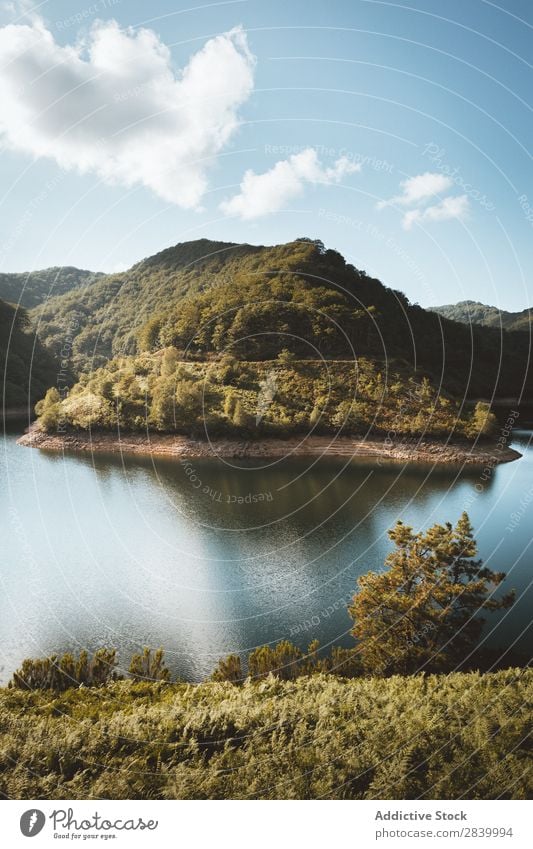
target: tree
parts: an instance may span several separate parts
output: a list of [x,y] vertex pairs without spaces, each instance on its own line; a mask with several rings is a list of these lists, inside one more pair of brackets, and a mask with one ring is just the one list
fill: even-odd
[[85,649],[81,651],[77,660],[71,653],[66,653],[60,659],[56,654],[46,658],[32,659],[28,658],[24,660],[20,668],[14,673],[13,678],[9,683],[9,687],[18,689],[41,690],[54,690],[61,692],[78,686],[102,686],[121,678],[116,669],[117,663],[116,649],[100,648],[95,653],[91,661]]
[[47,390],[44,398],[35,404],[35,411],[39,419],[40,424],[45,431],[50,431],[58,427],[62,417],[61,408],[61,397],[57,387],[52,387]]
[[283,640],[273,648],[267,645],[256,648],[249,656],[248,661],[250,678],[257,679],[266,677],[271,673],[283,680],[292,680],[299,676],[302,654],[299,649],[287,640]]
[[143,325],[138,333],[138,347],[140,351],[151,351],[157,348],[159,344],[159,335],[165,319],[163,315],[157,314],[151,318]]
[[451,670],[466,659],[478,643],[485,620],[477,615],[482,610],[496,610],[509,607],[515,598],[512,592],[496,600],[492,594],[505,578],[505,574],[493,572],[475,558],[477,549],[468,515],[463,513],[456,526],[436,524],[425,532],[415,533],[400,521],[388,533],[396,548],[386,557],[387,571],[382,573],[370,572],[358,580],[359,589],[349,610],[354,620],[353,634],[359,641],[358,648],[365,671],[374,674],[411,674],[421,669],[437,672]]
[[280,350],[277,356],[277,360],[282,364],[286,365],[294,363],[297,359],[295,354],[286,348],[282,348],[284,349]]
[[245,409],[240,400],[237,399],[234,406],[232,421],[234,426],[239,430],[245,430],[251,426],[252,418]]
[[152,394],[152,401],[150,409],[150,419],[158,429],[163,430],[173,429],[175,421],[175,378],[164,376],[157,379],[154,386]]
[[88,429],[92,426],[107,424],[112,416],[113,409],[110,402],[92,392],[88,391],[82,394],[71,394],[65,401],[63,405],[64,412],[67,416],[69,421],[75,428]]
[[489,437],[494,434],[497,426],[497,421],[496,417],[490,410],[490,405],[483,402],[477,402],[465,429],[468,437],[475,439],[481,436]]
[[212,680],[217,682],[228,681],[234,684],[238,684],[243,682],[244,678],[240,656],[235,654],[231,654],[225,658],[221,659],[218,664],[212,675]]
[[137,681],[145,680],[154,681],[169,681],[170,673],[164,662],[164,651],[161,647],[153,652],[150,648],[144,647],[142,654],[134,654],[131,660],[129,669],[129,673],[132,678]]
[[178,352],[175,347],[171,346],[164,351],[161,363],[161,375],[164,377],[168,377],[173,376],[176,371],[178,360]]

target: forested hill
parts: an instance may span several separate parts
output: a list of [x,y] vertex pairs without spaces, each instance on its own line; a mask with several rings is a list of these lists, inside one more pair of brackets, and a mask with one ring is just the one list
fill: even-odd
[[54,267],[38,271],[19,273],[0,273],[0,298],[14,304],[18,304],[28,309],[37,306],[53,296],[62,295],[103,276],[103,274],[68,266],[63,267]]
[[28,404],[36,401],[43,395],[48,387],[55,385],[57,379],[58,367],[50,352],[44,348],[32,330],[31,324],[26,311],[0,300],[0,375],[2,391],[2,401],[0,405],[0,420],[4,409],[28,408]]
[[72,365],[78,373],[102,366],[113,356],[156,351],[172,345],[184,358],[209,359],[226,352],[242,360],[270,360],[286,349],[299,359],[351,359],[361,355],[384,364],[391,359],[402,361],[407,368],[429,376],[434,383],[459,396],[520,395],[526,380],[529,394],[533,394],[526,370],[529,340],[526,334],[515,334],[502,342],[499,331],[489,328],[467,327],[410,304],[405,295],[391,289],[348,264],[338,252],[324,249],[322,242],[302,239],[283,245],[264,247],[201,240],[180,244],[143,261],[123,273],[103,276],[89,285],[51,299],[34,311],[41,339],[55,352],[59,351],[66,336],[73,335]]
[[519,312],[510,312],[475,301],[466,300],[453,304],[432,307],[431,310],[446,318],[466,324],[473,324],[513,331],[529,331],[533,313],[529,308]]

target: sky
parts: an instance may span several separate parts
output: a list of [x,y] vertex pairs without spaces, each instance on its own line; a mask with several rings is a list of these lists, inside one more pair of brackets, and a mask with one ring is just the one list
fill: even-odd
[[99,271],[119,271],[175,243],[201,238],[269,245],[305,236],[320,239],[358,267],[426,307],[470,298],[515,311],[533,305],[533,96],[533,5],[527,0],[449,0],[445,5],[437,0],[231,0],[207,3],[190,0],[51,0],[37,4],[24,0],[1,0],[0,13],[0,271],[24,271],[58,265],[72,265]]

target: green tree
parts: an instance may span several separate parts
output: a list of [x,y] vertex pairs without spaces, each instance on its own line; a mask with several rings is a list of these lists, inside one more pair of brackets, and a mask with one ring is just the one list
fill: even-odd
[[39,419],[40,424],[43,429],[47,431],[53,430],[57,428],[62,418],[61,407],[61,399],[60,394],[56,387],[52,387],[47,390],[44,398],[35,405],[35,411]]
[[300,650],[289,641],[283,640],[273,648],[266,645],[256,648],[249,656],[248,662],[249,666],[249,676],[253,679],[264,678],[271,673],[283,680],[293,680],[299,676],[302,654]]
[[252,425],[252,418],[248,412],[247,412],[239,399],[238,398],[235,402],[232,419],[233,425],[238,429],[246,429]]
[[468,515],[463,513],[456,526],[437,524],[418,534],[400,521],[388,533],[396,548],[386,557],[387,570],[382,573],[370,572],[358,580],[359,589],[349,610],[354,620],[353,634],[359,641],[358,648],[365,671],[372,674],[410,674],[420,669],[431,671],[449,671],[466,659],[478,643],[485,619],[477,615],[481,610],[496,610],[509,607],[513,601],[513,592],[495,600],[493,593],[505,578],[505,574],[492,571],[475,558],[477,549]]
[[493,435],[497,428],[497,421],[496,417],[490,410],[490,405],[483,402],[477,402],[468,422],[465,429],[466,435],[473,439],[475,439],[481,436],[489,437]]
[[168,377],[174,375],[177,367],[178,359],[178,353],[177,349],[173,347],[169,347],[164,351],[161,364],[161,375],[164,377]]
[[295,362],[297,358],[295,354],[287,349],[288,348],[284,348],[277,354],[277,360],[281,363],[286,365],[291,364]]
[[169,681],[170,677],[170,673],[164,662],[164,651],[161,647],[153,651],[148,647],[144,647],[142,654],[134,654],[130,662],[129,673],[134,680],[165,681]]
[[232,654],[222,659],[219,662],[212,675],[212,680],[220,682],[223,681],[228,681],[235,684],[241,683],[244,679],[240,655]]
[[173,377],[164,376],[157,379],[152,392],[152,402],[150,408],[150,419],[157,428],[161,430],[167,430],[173,428],[175,421],[175,381]]

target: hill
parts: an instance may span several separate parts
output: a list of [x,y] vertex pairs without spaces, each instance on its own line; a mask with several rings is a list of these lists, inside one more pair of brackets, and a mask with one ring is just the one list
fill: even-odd
[[104,275],[90,271],[78,269],[74,267],[64,266],[66,267],[54,267],[38,271],[19,273],[0,273],[0,298],[28,309],[38,306],[53,296],[59,296],[71,291],[76,288],[90,283]]
[[529,755],[530,705],[533,694],[533,670],[512,669],[494,673],[454,673],[449,675],[343,679],[321,674],[286,682],[270,677],[238,687],[230,683],[178,684],[119,682],[96,688],[71,689],[61,693],[0,689],[0,795],[4,798],[33,799],[103,798],[124,799],[174,798],[183,799],[314,799],[457,799],[530,798],[533,787]]
[[171,433],[183,434],[201,440],[224,437],[248,440],[289,437],[297,434],[382,436],[389,442],[410,437],[475,439],[493,434],[495,421],[486,404],[477,404],[474,411],[464,408],[425,378],[416,378],[403,362],[382,363],[359,357],[356,364],[345,360],[326,361],[298,359],[284,350],[275,361],[243,361],[228,357],[206,362],[180,361],[176,348],[168,347],[161,351],[112,359],[103,366],[81,377],[64,399],[54,388],[36,406],[40,429],[52,434],[62,425],[63,431],[91,431]]
[[54,352],[60,352],[65,336],[73,335],[72,366],[78,374],[104,365],[112,357],[151,352],[173,345],[184,357],[208,360],[226,353],[243,360],[273,360],[284,348],[298,358],[353,360],[356,355],[381,362],[386,373],[388,360],[402,361],[408,370],[427,377],[457,397],[519,396],[525,387],[533,397],[533,380],[528,370],[529,336],[519,332],[502,340],[497,329],[463,325],[409,303],[408,298],[348,264],[338,252],[325,249],[321,242],[307,239],[270,247],[214,242],[205,239],[177,245],[135,265],[128,272],[100,277],[93,284],[51,299],[33,311],[42,340]]
[[431,307],[430,310],[448,319],[467,324],[472,324],[512,331],[529,331],[533,313],[529,308],[519,312],[510,312],[475,301],[466,300],[453,304]]
[[0,369],[3,397],[2,409],[9,410],[27,408],[42,396],[47,388],[56,384],[58,373],[58,365],[54,358],[35,335],[26,311],[0,300]]

